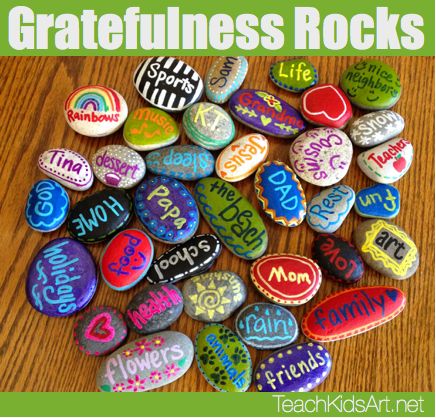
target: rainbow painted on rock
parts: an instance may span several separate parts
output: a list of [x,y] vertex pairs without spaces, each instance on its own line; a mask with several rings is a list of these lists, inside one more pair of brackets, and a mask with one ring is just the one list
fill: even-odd
[[113,89],[101,86],[85,86],[75,90],[70,94],[65,103],[65,110],[74,109],[88,110],[98,112],[121,112],[121,106],[119,94]]

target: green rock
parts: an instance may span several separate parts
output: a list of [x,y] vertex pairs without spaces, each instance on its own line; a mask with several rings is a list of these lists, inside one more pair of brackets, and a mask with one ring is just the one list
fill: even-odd
[[270,70],[270,79],[278,86],[289,91],[299,93],[318,83],[318,73],[316,69],[309,61],[302,59],[296,59],[294,60],[281,61],[271,65]]

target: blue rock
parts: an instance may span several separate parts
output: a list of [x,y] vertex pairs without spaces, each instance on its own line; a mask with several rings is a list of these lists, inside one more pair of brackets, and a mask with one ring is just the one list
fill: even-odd
[[358,214],[363,217],[374,218],[391,219],[397,216],[400,210],[400,193],[398,189],[392,185],[382,184],[374,184],[376,185],[360,190],[356,196],[355,209]]

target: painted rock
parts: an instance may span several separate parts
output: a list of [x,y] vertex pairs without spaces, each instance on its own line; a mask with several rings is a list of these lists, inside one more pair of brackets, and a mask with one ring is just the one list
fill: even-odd
[[297,339],[298,333],[298,325],[294,317],[291,312],[281,306],[268,303],[256,303],[244,307],[238,314],[235,320],[235,328],[236,332],[243,342],[257,349],[264,350],[275,349],[289,345]]
[[388,109],[394,106],[400,98],[402,89],[398,75],[392,67],[378,60],[364,60],[350,66],[343,74],[340,83],[342,88],[354,105],[362,109],[377,110]]
[[341,184],[323,190],[312,198],[307,207],[307,215],[306,219],[309,226],[314,230],[318,232],[332,233],[338,230],[353,207],[355,200],[355,193],[351,187]]
[[148,168],[151,173],[158,175],[163,175],[180,180],[189,181],[193,181],[210,175],[214,172],[215,160],[212,154],[208,151],[201,147],[193,145],[178,145],[169,147],[149,153],[145,159]]
[[216,150],[221,149],[228,145],[233,139],[235,135],[235,126],[233,121],[229,114],[221,107],[212,103],[202,102],[193,105],[184,112],[183,119],[183,127],[188,138],[197,145],[210,150]]
[[302,59],[290,60],[277,62],[271,65],[269,74],[272,81],[278,86],[286,90],[297,93],[300,93],[314,85],[318,82],[318,73],[316,69],[309,61]]
[[196,185],[194,195],[199,207],[200,211],[204,218],[218,236],[232,253],[242,258],[249,260],[255,259],[263,255],[266,250],[268,243],[268,238],[266,229],[260,216],[250,203],[240,193],[237,189],[230,184],[220,179],[208,177],[198,181]]
[[301,112],[304,118],[309,122],[315,125],[332,127],[340,129],[344,127],[352,116],[352,107],[347,97],[339,87],[331,84],[321,84],[306,90],[301,97]]
[[330,355],[326,348],[316,343],[304,343],[302,344],[295,344],[272,354],[260,362],[255,372],[254,379],[254,385],[259,392],[308,392],[321,384],[328,376],[331,370],[332,364],[332,360]]
[[309,338],[316,341],[333,341],[340,340],[368,331],[393,319],[404,309],[406,302],[406,297],[400,289],[388,286],[375,286],[371,287],[356,287],[330,295],[320,302],[303,317],[302,326],[303,333]]
[[152,262],[154,253],[154,249],[152,241],[143,231],[136,229],[127,229],[118,233],[108,244],[104,250],[100,263],[100,268],[102,276],[107,285],[115,290],[121,291],[129,289],[137,284],[146,274]]
[[197,334],[195,352],[198,368],[209,384],[219,391],[224,392],[243,392],[247,391],[251,383],[252,369],[251,357],[246,347],[236,334],[235,334],[228,328],[220,324],[208,324]]
[[396,279],[402,280],[411,277],[417,270],[419,263],[419,253],[418,249],[413,241],[403,229],[389,222],[382,220],[369,220],[360,224],[355,231],[353,236],[355,244],[363,259],[369,266],[383,275]]
[[151,57],[141,63],[135,72],[133,81],[136,88],[143,98],[153,106],[171,112],[182,111],[200,99],[203,91],[203,82],[197,72],[191,67],[182,61],[172,57]]
[[361,170],[371,179],[376,182],[386,184],[394,183],[403,177],[409,169],[413,160],[414,150],[412,144],[407,140],[403,138],[395,138],[384,143],[376,147],[363,152],[357,157],[357,162]]
[[345,133],[337,129],[331,128],[315,128],[299,136],[292,144],[290,150],[290,160],[292,168],[300,178],[312,184],[323,187],[330,186],[340,181],[347,173],[352,159],[353,149],[351,142]]
[[242,280],[237,274],[226,271],[214,271],[196,276],[186,281],[183,287],[184,309],[186,314],[192,318],[200,321],[209,322],[220,322],[230,317],[245,301],[247,294],[246,286]]
[[272,301],[278,304],[288,306],[295,306],[303,304],[309,301],[317,292],[321,284],[322,278],[321,270],[316,263],[312,260],[302,256],[289,254],[271,254],[261,258],[253,263],[250,270],[250,275],[253,282],[259,292]]
[[381,111],[373,112],[362,116],[352,122],[349,133],[352,142],[357,146],[365,148],[372,147],[382,143],[399,135],[403,131],[405,124],[403,117],[394,111],[388,110],[383,110]]
[[146,278],[151,284],[160,283],[174,283],[209,270],[215,262],[222,250],[222,245],[215,235],[209,234],[201,234],[193,237],[187,241],[172,248],[153,261]]
[[176,121],[167,113],[159,109],[149,107],[137,109],[129,114],[124,127],[123,133],[124,139],[128,146],[139,151],[148,151],[164,147],[172,144],[177,141],[179,134],[179,129]]
[[26,282],[26,291],[27,297],[32,307],[41,313],[53,317],[62,317],[69,316],[82,309],[90,302],[97,288],[97,274],[95,265],[91,255],[84,245],[69,238],[59,238],[49,242],[35,256],[30,266]]
[[397,216],[400,210],[400,193],[398,189],[391,185],[383,184],[377,184],[375,185],[358,191],[354,208],[359,215],[363,217],[374,218],[392,219]]
[[138,188],[135,195],[135,210],[138,217],[141,222],[152,236],[159,241],[167,243],[178,243],[186,241],[194,235],[198,227],[199,221],[199,213],[194,199],[184,185],[177,180],[162,176],[158,176],[144,181]]
[[56,230],[63,224],[67,217],[69,209],[70,203],[68,195],[64,188],[58,183],[49,179],[47,180],[40,180],[33,185],[29,193],[26,204],[25,217],[28,224],[32,229],[41,232],[48,232]]
[[312,248],[312,256],[314,260],[320,267],[324,278],[328,278],[346,284],[351,284],[355,283],[361,279],[364,273],[364,263],[357,250],[351,243],[340,237],[330,234],[318,234],[314,241]]
[[304,120],[301,115],[296,109],[273,94],[263,91],[251,89],[243,89],[236,92],[231,98],[229,102],[229,108],[230,112],[238,121],[259,132],[276,137],[291,138],[301,133],[306,127]]
[[207,98],[212,102],[220,104],[226,102],[234,92],[238,90],[242,84],[246,76],[248,69],[248,62],[246,58],[242,56],[234,57],[226,57],[217,57],[210,68],[206,76],[205,83],[205,90]]
[[131,220],[132,214],[132,201],[130,195],[125,191],[121,189],[104,189],[85,198],[76,203],[71,210],[68,217],[68,231],[72,237],[80,241],[88,244],[100,242],[114,235],[119,231],[125,228]]
[[242,180],[246,178],[256,171],[260,164],[266,160],[269,150],[269,142],[262,134],[250,134],[240,138],[229,145],[220,153],[216,161],[216,171],[219,177],[229,182],[234,182]]
[[189,337],[179,332],[168,331],[158,333],[142,337],[123,346],[106,358],[97,375],[97,387],[104,392],[142,392],[159,388],[175,381],[184,375],[192,364],[194,353],[194,347]]
[[74,325],[74,337],[75,343],[80,350],[87,355],[94,356],[103,356],[113,351],[120,346],[127,336],[127,327],[121,312],[114,308],[103,306],[89,308],[80,315]]
[[80,134],[91,137],[101,137],[109,135],[118,130],[126,120],[128,113],[127,103],[119,93],[113,89],[102,86],[95,86],[91,85],[78,88],[69,95],[64,105],[64,112],[67,122],[71,128]]
[[292,227],[299,225],[304,219],[306,215],[306,200],[304,191],[295,173],[285,164],[279,161],[265,162],[256,172],[255,181],[255,189],[257,197],[263,209],[268,216],[277,223],[283,226]]
[[160,331],[167,328],[179,318],[183,310],[183,298],[181,293],[178,288],[171,284],[156,284],[148,287],[135,295],[126,308],[125,318],[129,328],[140,334],[148,334]]
[[84,157],[77,153],[67,149],[62,148],[60,149],[51,149],[46,151],[39,156],[38,163],[38,167],[44,174],[60,183],[66,187],[75,190],[81,191],[89,189],[92,185],[94,178],[92,170],[90,165]]

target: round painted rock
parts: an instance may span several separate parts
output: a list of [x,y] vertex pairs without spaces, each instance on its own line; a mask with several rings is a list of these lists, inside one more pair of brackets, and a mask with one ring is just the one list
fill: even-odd
[[318,81],[318,73],[316,69],[309,61],[302,59],[290,60],[277,62],[271,65],[269,74],[272,81],[278,86],[286,90],[296,93],[300,93],[316,84]]
[[391,219],[398,215],[401,206],[400,197],[400,193],[398,189],[391,185],[385,184],[376,184],[376,185],[357,191],[355,205],[354,207],[356,211],[361,217],[374,218]]

